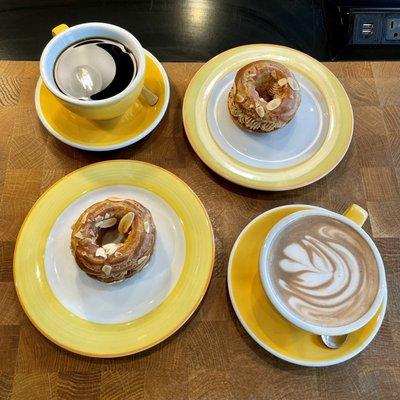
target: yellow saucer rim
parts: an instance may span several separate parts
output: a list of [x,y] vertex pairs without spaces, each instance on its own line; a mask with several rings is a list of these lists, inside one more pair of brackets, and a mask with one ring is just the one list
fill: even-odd
[[[25,314],[36,329],[46,338],[60,347],[71,352],[85,356],[97,358],[116,358],[139,353],[157,345],[176,333],[191,317],[201,303],[208,289],[212,274],[215,261],[215,238],[210,218],[204,205],[191,187],[182,179],[173,173],[157,165],[142,161],[121,159],[104,161],[88,165],[71,172],[51,185],[38,199],[29,211],[23,222],[18,234],[13,259],[13,279],[18,299]],[[175,314],[183,314],[181,320],[172,314],[171,318],[173,326],[161,336],[157,333],[151,332],[153,339],[148,341],[144,346],[138,347],[131,338],[130,343],[123,343],[126,338],[121,330],[114,331],[113,340],[122,339],[121,349],[117,352],[110,351],[104,337],[100,347],[99,344],[73,345],[71,339],[55,330],[38,317],[37,308],[34,307],[33,302],[28,302],[26,293],[30,285],[22,281],[17,264],[17,259],[21,252],[21,244],[26,227],[37,208],[50,192],[57,190],[58,185],[62,182],[66,182],[75,175],[82,179],[79,175],[87,171],[94,172],[99,169],[109,170],[118,165],[122,166],[129,165],[136,165],[142,169],[154,168],[156,172],[175,180],[186,192],[180,191],[186,201],[192,200],[191,204],[195,203],[195,212],[196,218],[206,231],[206,235],[201,240],[206,249],[201,255],[206,261],[203,267],[206,273],[203,277],[203,282],[196,284],[201,287],[199,293],[189,295],[193,300],[191,306],[184,305],[189,296],[183,294],[179,305],[181,310]],[[63,318],[54,316],[61,319],[66,327],[71,324],[84,329],[93,329],[93,333],[122,328],[128,331],[130,338],[136,330],[129,328],[145,318],[153,318],[154,313],[160,314],[159,310],[164,303],[171,301],[177,286],[190,279],[182,272],[176,286],[164,301],[154,310],[144,316],[128,322],[108,324],[96,323],[83,319],[69,311],[61,304],[50,288],[46,277],[44,281],[44,295],[49,303],[55,303],[56,310],[62,313]],[[186,235],[193,236],[194,227],[189,226],[190,230],[185,235],[185,239],[189,240]],[[93,190],[96,184],[91,181],[89,190]],[[55,210],[51,210],[52,220],[54,220]],[[151,190],[147,182],[142,186]],[[161,325],[160,330],[164,330]]]
[[151,58],[157,67],[163,79],[165,95],[164,103],[151,124],[139,134],[129,139],[114,144],[101,146],[91,145],[85,145],[73,141],[66,138],[55,129],[50,123],[46,117],[42,109],[42,104],[40,94],[41,87],[45,84],[40,76],[36,84],[34,98],[36,112],[41,122],[47,131],[57,139],[70,146],[82,150],[99,152],[117,150],[126,147],[135,143],[147,136],[159,125],[167,110],[170,99],[170,85],[167,73],[166,73],[165,69],[157,58],[145,48],[146,55]]
[[[217,174],[234,183],[242,186],[258,190],[278,191],[291,190],[307,186],[323,178],[335,169],[342,160],[349,149],[353,135],[354,125],[354,118],[351,103],[343,86],[336,76],[325,66],[317,60],[307,54],[285,46],[263,43],[239,46],[222,52],[211,59],[200,68],[191,80],[186,90],[183,102],[182,112],[185,131],[189,141],[195,152],[204,163]],[[229,155],[215,143],[210,134],[207,123],[197,117],[194,111],[198,105],[200,96],[204,100],[209,98],[209,88],[216,79],[221,79],[221,75],[231,72],[232,68],[226,65],[229,61],[236,64],[239,57],[254,59],[254,55],[258,52],[262,54],[269,52],[273,53],[280,50],[282,58],[290,56],[294,59],[302,59],[307,60],[308,68],[318,72],[320,76],[316,76],[314,84],[320,88],[324,87],[322,77],[331,87],[330,89],[337,99],[333,99],[326,95],[327,90],[321,90],[330,110],[334,110],[334,115],[337,127],[331,127],[332,135],[337,139],[334,148],[320,149],[315,155],[300,163],[284,169],[264,169],[247,165]],[[337,122],[337,114],[341,114],[342,120],[341,127]]]
[[234,256],[238,246],[241,241],[253,224],[274,213],[284,209],[296,208],[319,209],[324,209],[321,207],[304,204],[291,204],[282,206],[275,207],[262,213],[249,222],[243,229],[235,241],[231,251],[228,263],[227,276],[227,281],[228,291],[231,303],[236,315],[244,329],[255,342],[270,353],[280,359],[298,365],[308,367],[323,367],[336,365],[347,361],[362,352],[372,341],[380,329],[383,322],[386,311],[388,298],[387,289],[385,290],[384,297],[381,304],[382,310],[374,327],[367,339],[362,344],[343,356],[338,358],[320,362],[303,360],[293,357],[289,357],[281,353],[264,342],[255,334],[246,322],[234,297],[234,290],[232,286],[232,272]]

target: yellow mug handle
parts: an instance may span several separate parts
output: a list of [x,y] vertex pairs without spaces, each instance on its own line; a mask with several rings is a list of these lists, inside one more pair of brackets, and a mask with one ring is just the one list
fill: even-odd
[[368,217],[368,212],[364,209],[356,204],[353,204],[347,208],[343,214],[345,216],[360,226],[364,224]]
[[59,34],[68,29],[69,27],[65,24],[61,24],[53,28],[51,32],[52,32],[52,36],[54,37]]

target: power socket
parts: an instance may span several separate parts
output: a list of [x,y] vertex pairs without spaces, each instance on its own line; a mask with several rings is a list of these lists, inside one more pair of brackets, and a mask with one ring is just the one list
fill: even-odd
[[385,18],[385,31],[384,42],[389,41],[387,42],[400,41],[400,14],[395,14],[390,16],[386,15]]
[[364,10],[358,9],[357,11],[353,10],[352,13],[353,17],[352,34],[350,44],[357,45],[377,45],[381,44],[392,45],[400,45],[400,11],[394,10],[388,13],[385,9],[373,10]]
[[382,36],[382,23],[384,14],[372,12],[361,13],[354,13],[353,35],[352,40],[352,44],[361,45],[365,45],[380,44]]

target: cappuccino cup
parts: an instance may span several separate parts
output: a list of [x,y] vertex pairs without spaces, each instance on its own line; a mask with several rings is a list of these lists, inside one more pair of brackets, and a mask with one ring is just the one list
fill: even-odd
[[367,212],[357,205],[353,205],[342,215],[320,208],[310,209],[296,212],[280,220],[267,235],[260,254],[259,267],[262,284],[267,296],[278,311],[289,321],[301,329],[320,335],[338,335],[347,334],[364,326],[377,312],[383,300],[386,290],[386,282],[384,265],[378,249],[370,237],[361,227],[368,216]]
[[[121,116],[137,100],[143,89],[146,64],[145,59],[145,53],[139,41],[130,33],[122,28],[111,24],[94,22],[96,23],[85,23],[69,27],[63,23],[52,30],[53,37],[46,46],[42,53],[40,60],[40,74],[44,84],[51,93],[67,108],[74,113],[89,119],[98,120],[104,120]],[[128,50],[133,57],[135,65],[135,75],[128,85],[118,93],[110,97],[97,100],[75,98],[62,91],[56,81],[54,70],[60,58],[66,50],[83,41],[89,42],[99,38],[122,46]],[[92,56],[92,62],[96,61],[98,57]],[[74,57],[70,57],[69,63],[74,62]],[[81,79],[88,78],[84,75]],[[84,68],[89,69],[90,65]],[[108,59],[113,59],[108,55]]]

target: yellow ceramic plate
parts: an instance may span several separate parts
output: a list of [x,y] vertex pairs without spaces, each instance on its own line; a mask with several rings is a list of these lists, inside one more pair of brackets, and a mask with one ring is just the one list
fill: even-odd
[[[214,256],[214,244],[212,228],[206,211],[198,198],[188,186],[173,174],[159,167],[142,162],[121,160],[98,163],[78,170],[61,179],[43,194],[35,204],[24,221],[17,240],[14,258],[14,279],[18,296],[24,310],[32,322],[42,334],[63,348],[80,354],[97,357],[117,357],[142,351],[164,340],[184,324],[198,306],[208,286],[212,271]],[[46,277],[44,255],[50,232],[55,222],[67,207],[87,193],[97,189],[113,185],[129,185],[151,192],[163,200],[176,214],[181,222],[185,238],[186,248],[183,269],[175,286],[165,300],[156,308],[138,319],[122,323],[96,323],[80,318],[75,314],[67,310],[55,296]]]
[[231,253],[228,269],[228,288],[232,304],[239,319],[243,326],[252,338],[262,347],[281,359],[297,364],[307,366],[327,366],[346,361],[361,352],[372,340],[378,331],[382,323],[386,308],[387,293],[379,310],[369,323],[362,328],[350,334],[348,340],[340,349],[332,350],[325,347],[318,336],[299,329],[282,317],[270,302],[263,289],[259,274],[259,260],[260,250],[269,231],[279,220],[294,212],[315,207],[304,205],[291,205],[276,208],[263,213],[248,224],[239,236],[235,243]]
[[[214,171],[229,180],[241,185],[262,190],[287,190],[305,186],[314,182],[326,175],[338,164],[345,154],[350,144],[353,130],[353,117],[351,105],[345,90],[335,76],[323,65],[311,57],[296,50],[281,46],[262,44],[254,44],[235,48],[222,53],[209,61],[198,71],[188,86],[183,103],[183,119],[186,133],[192,146],[201,159]],[[276,152],[287,151],[296,141],[299,154],[288,154],[289,159],[271,166],[277,160],[259,160],[263,153],[259,154],[262,147],[253,142],[260,140],[267,140],[268,136],[262,135],[257,138],[245,132],[238,132],[236,136],[230,131],[237,129],[229,118],[223,99],[236,71],[244,65],[259,59],[269,59],[283,63],[304,81],[303,102],[317,106],[308,108],[309,118],[302,118],[305,122],[297,125],[294,134],[281,142],[282,132],[277,132],[270,136],[275,142],[266,148],[274,159]],[[308,143],[297,143],[300,136],[307,142],[309,121],[319,127],[314,129],[315,140]],[[292,129],[300,120],[298,116],[286,126]],[[313,117],[314,108],[319,108],[318,115]],[[214,103],[216,107],[211,111],[209,105]],[[226,131],[222,136],[215,131]],[[218,125],[217,118],[224,118]],[[320,131],[323,125],[323,136]],[[220,117],[224,112],[226,117]],[[281,146],[276,149],[275,144]],[[254,154],[247,154],[251,150]]]
[[77,115],[65,108],[45,86],[40,77],[37,84],[35,95],[35,104],[37,113],[45,128],[56,138],[69,145],[83,150],[104,151],[118,149],[135,143],[152,132],[159,123],[166,111],[169,101],[170,91],[168,78],[163,67],[153,55],[146,51],[146,61],[145,84],[152,91],[159,96],[159,100],[155,106],[150,106],[140,99],[121,117],[105,121],[93,121]]

